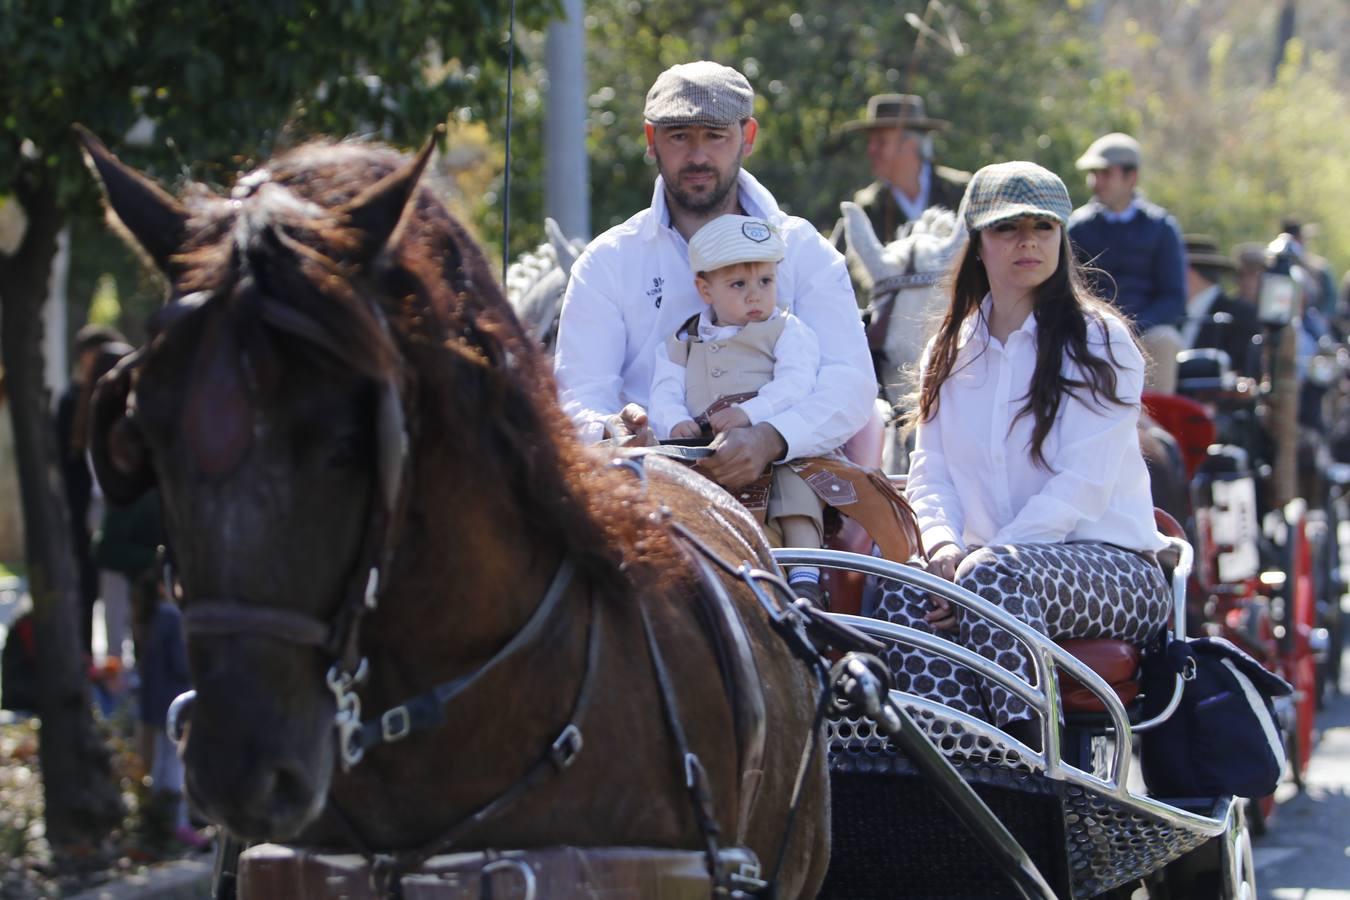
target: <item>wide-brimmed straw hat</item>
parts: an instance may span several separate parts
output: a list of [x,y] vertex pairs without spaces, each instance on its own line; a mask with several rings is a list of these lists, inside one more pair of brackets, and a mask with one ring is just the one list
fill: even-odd
[[1188,264],[1192,266],[1213,268],[1231,271],[1236,271],[1237,265],[1231,257],[1222,253],[1219,248],[1216,239],[1208,235],[1200,234],[1188,234],[1183,236],[1183,240]]
[[887,93],[875,95],[869,98],[864,118],[845,123],[841,128],[842,132],[898,127],[916,131],[929,131],[945,129],[950,123],[944,120],[929,118],[926,113],[924,99],[920,95]]
[[961,213],[968,231],[974,233],[1002,222],[1027,216],[1041,216],[1053,219],[1066,226],[1073,207],[1066,186],[1056,174],[1034,163],[1026,161],[1013,161],[984,166],[972,176],[961,204]]

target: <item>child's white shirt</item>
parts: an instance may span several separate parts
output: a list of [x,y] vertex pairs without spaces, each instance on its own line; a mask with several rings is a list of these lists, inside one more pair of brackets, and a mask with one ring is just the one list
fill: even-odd
[[[754,425],[767,420],[798,403],[815,389],[820,361],[819,342],[814,332],[793,314],[777,308],[767,322],[779,317],[784,318],[784,328],[774,347],[773,379],[760,388],[756,397],[738,405]],[[703,410],[689,411],[686,402],[686,368],[669,359],[666,342],[662,341],[656,345],[653,379],[648,412],[649,424],[659,440],[669,439],[671,428],[683,421],[693,420]],[[735,336],[743,326],[720,326],[711,322],[710,308],[700,313],[697,326],[700,340],[704,342],[726,340]]]

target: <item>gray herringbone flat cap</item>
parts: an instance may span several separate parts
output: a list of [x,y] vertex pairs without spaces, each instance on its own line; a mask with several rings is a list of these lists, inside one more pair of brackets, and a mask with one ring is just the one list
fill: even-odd
[[1072,211],[1072,203],[1063,181],[1054,173],[1034,163],[1023,161],[1014,161],[984,166],[972,177],[961,205],[967,229],[973,233],[1004,221],[1030,216],[1045,216],[1065,225]]
[[644,116],[647,123],[657,126],[698,125],[709,127],[724,127],[736,124],[752,116],[754,93],[746,78],[735,69],[710,61],[698,61],[673,66],[660,75],[647,94]]

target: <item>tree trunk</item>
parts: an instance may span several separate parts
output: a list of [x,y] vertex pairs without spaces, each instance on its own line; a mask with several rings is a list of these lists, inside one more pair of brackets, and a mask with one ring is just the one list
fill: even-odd
[[67,515],[59,473],[42,356],[43,313],[57,235],[64,221],[53,189],[39,177],[18,181],[14,193],[30,219],[24,240],[14,257],[0,256],[0,357],[4,364],[26,538],[26,553],[38,658],[38,711],[41,721],[39,758],[43,774],[46,836],[55,851],[97,848],[124,814],[119,792],[112,775],[110,753],[95,726],[80,647],[78,580],[66,521]]

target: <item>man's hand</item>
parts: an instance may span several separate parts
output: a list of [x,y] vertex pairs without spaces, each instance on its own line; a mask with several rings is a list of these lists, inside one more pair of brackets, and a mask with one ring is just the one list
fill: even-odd
[[696,439],[702,436],[702,430],[698,424],[692,420],[685,420],[672,427],[670,434],[671,438],[676,439]]
[[651,446],[657,443],[653,432],[649,425],[646,411],[639,404],[629,403],[617,414],[605,420],[606,437],[611,438],[627,446]]
[[738,406],[734,405],[717,411],[709,416],[709,422],[714,433],[719,434],[741,427],[745,427],[751,424],[748,415]]
[[756,480],[772,462],[783,457],[786,452],[786,442],[773,426],[762,422],[752,426],[737,428],[719,434],[711,445],[715,454],[698,462],[698,469],[728,490],[735,490]]

